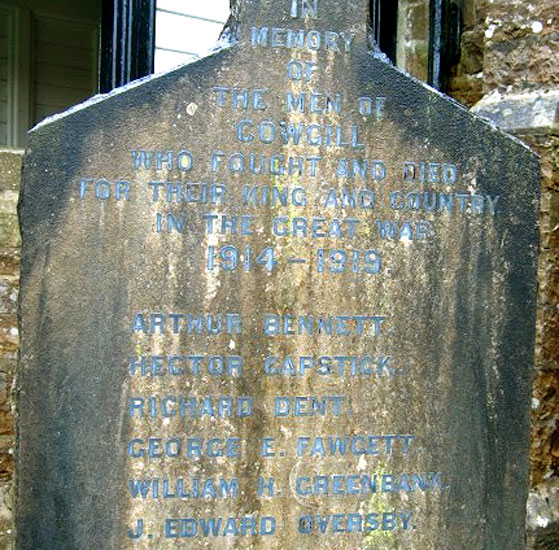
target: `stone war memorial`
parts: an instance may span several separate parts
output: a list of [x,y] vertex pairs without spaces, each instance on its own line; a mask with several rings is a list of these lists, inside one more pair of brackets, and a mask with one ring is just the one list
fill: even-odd
[[16,550],[232,549],[277,550],[517,550],[524,549],[537,258],[538,162],[532,151],[449,99],[391,67],[370,41],[366,0],[238,0],[216,53],[191,64],[95,100],[33,129],[25,159],[20,214],[23,240],[21,321],[22,347],[17,383]]

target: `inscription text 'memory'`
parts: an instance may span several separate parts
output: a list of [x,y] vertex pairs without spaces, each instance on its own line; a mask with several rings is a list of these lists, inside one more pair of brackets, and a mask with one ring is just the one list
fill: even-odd
[[276,27],[253,27],[251,37],[251,45],[276,49],[297,49],[311,51],[327,51],[335,53],[341,53],[350,54],[352,51],[356,35],[352,33],[300,29],[296,30]]

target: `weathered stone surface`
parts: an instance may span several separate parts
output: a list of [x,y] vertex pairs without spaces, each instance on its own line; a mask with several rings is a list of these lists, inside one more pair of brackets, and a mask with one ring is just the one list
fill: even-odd
[[13,536],[12,513],[12,484],[2,483],[0,486],[0,547],[4,550],[11,550],[13,547]]
[[485,96],[474,108],[475,112],[492,120],[505,130],[513,133],[548,134],[556,134],[559,129],[559,123],[556,116],[559,111],[559,91],[555,90],[539,91],[502,95],[498,92]]
[[23,150],[8,150],[0,149],[0,256],[19,257],[20,238],[17,217],[16,207],[18,199],[19,184],[23,154]]
[[0,149],[0,549],[5,550],[12,548],[12,509],[11,498],[13,467],[13,445],[12,384],[19,344],[18,322],[16,312],[16,305],[19,286],[19,277],[20,237],[17,216],[17,210],[23,154],[22,150],[8,150]]
[[[559,469],[559,454],[556,449],[559,439],[559,398],[558,387],[559,359],[559,196],[559,138],[551,134],[542,134],[536,130],[533,134],[527,129],[519,133],[541,156],[540,160],[542,169],[540,213],[540,247],[538,280],[539,284],[533,403],[531,454],[531,473],[532,487],[531,498],[538,500],[540,494],[552,493],[557,490],[557,473]],[[537,527],[529,521],[528,524],[534,539],[528,547],[533,548],[538,536]],[[544,539],[548,540],[555,527],[541,527]]]
[[557,312],[559,275],[559,252],[556,248],[552,250],[542,250],[540,257],[540,299],[539,324],[537,354],[537,365],[546,369],[559,369],[559,344],[557,340],[559,333],[559,312]]
[[559,82],[559,75],[554,61],[558,52],[558,43],[559,21],[556,16],[556,3],[543,1],[526,3],[519,0],[484,0],[480,13],[485,25],[484,92],[488,93],[495,90],[514,92],[530,89],[536,90],[541,86],[556,87]]
[[559,541],[559,487],[556,480],[540,484],[537,490],[531,492],[527,505],[528,547],[529,550],[554,550],[558,547]]
[[447,93],[462,104],[469,107],[474,105],[483,97],[482,86],[482,82],[483,75],[479,73],[474,75],[466,74],[449,78]]
[[[532,477],[537,493],[537,486],[552,477],[559,469],[559,393],[558,389],[559,379],[559,369],[552,370],[542,369],[536,373],[533,401],[534,414],[533,423],[532,451],[531,455],[532,463]],[[550,486],[552,491],[556,489],[557,482]]]
[[21,168],[24,151],[19,149],[6,149],[0,148],[0,190],[4,191],[8,190],[17,192],[19,189],[19,185],[21,172]]
[[[409,79],[370,53],[365,25],[368,2],[318,2],[318,17],[290,17],[291,2],[247,1],[236,4],[230,30],[240,41],[201,61],[111,97],[38,128],[31,134],[20,206],[23,239],[21,360],[17,382],[18,420],[16,549],[240,548],[291,550],[302,548],[452,550],[523,549],[533,357],[538,194],[538,159],[526,148],[440,95]],[[188,331],[184,315],[221,315],[231,323],[220,331]],[[205,414],[199,400],[252,398],[253,408]],[[179,201],[173,185],[190,183],[191,193],[200,193],[200,183],[220,185],[203,200]],[[194,498],[194,479],[229,483],[229,493]],[[282,29],[302,29],[311,47],[285,48],[289,36]],[[305,319],[301,335],[289,322],[278,335],[266,318]],[[164,374],[141,374],[141,357],[160,357]],[[232,376],[208,367],[209,356],[232,358]],[[200,372],[181,359],[170,374],[169,357],[200,355]],[[286,204],[265,202],[262,188],[286,197]],[[309,316],[337,320],[311,332]],[[182,397],[195,399],[197,414],[191,415],[187,400],[182,412],[174,405]],[[212,450],[229,437],[229,456],[214,456]],[[242,95],[233,106],[231,89],[250,91],[246,105]],[[225,518],[227,527],[207,528],[211,519]],[[239,172],[240,154],[256,165]],[[242,198],[245,187],[259,196],[257,203]],[[297,139],[298,124],[315,124]],[[151,457],[140,455],[152,437]],[[143,480],[146,498],[134,492]]]

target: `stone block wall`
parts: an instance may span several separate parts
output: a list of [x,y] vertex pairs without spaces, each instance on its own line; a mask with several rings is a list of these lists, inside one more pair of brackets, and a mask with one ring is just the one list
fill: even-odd
[[534,414],[532,456],[532,476],[534,484],[541,484],[559,474],[559,162],[559,138],[552,136],[537,136],[530,140],[535,148],[542,156],[541,243],[539,282],[540,286],[536,356],[536,367],[533,408]]
[[528,525],[530,532],[531,548],[549,550],[559,548],[559,163],[559,137],[551,136],[523,136],[542,156],[541,219],[541,243],[539,265],[539,295],[533,403],[533,422],[531,457],[532,490],[528,506]]
[[521,0],[478,0],[480,15],[485,27],[483,82],[485,94],[497,89],[508,93],[519,90],[534,89],[538,90],[543,87],[559,85],[559,72],[557,62],[559,51],[559,20],[558,11],[559,3],[555,0],[535,0],[528,2]]
[[482,12],[479,5],[479,1],[466,0],[462,6],[462,32],[460,42],[460,58],[457,64],[452,69],[448,84],[447,93],[466,106],[471,107],[483,97],[484,71],[484,50],[485,28]]
[[19,284],[20,254],[20,236],[17,215],[17,207],[23,150],[0,150],[0,550],[7,550],[11,548],[12,516],[11,494],[14,464],[13,457],[14,430],[11,394],[19,344],[17,314],[17,299]]

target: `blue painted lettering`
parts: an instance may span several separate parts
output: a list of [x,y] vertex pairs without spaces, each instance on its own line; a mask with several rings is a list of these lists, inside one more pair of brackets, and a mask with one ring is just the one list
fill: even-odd
[[301,18],[309,17],[313,19],[318,19],[318,8],[319,0],[292,0],[290,14],[293,19],[303,17]]
[[365,181],[369,180],[374,181],[382,181],[386,178],[387,172],[386,166],[384,162],[380,160],[360,159],[347,159],[343,158],[338,160],[336,172],[337,177],[351,180],[360,178]]
[[351,475],[325,475],[305,476],[297,477],[295,485],[297,494],[304,496],[338,496],[393,493],[412,493],[416,492],[433,493],[447,490],[451,487],[443,481],[443,474],[439,472],[423,472],[419,473],[385,474],[376,474],[369,475],[360,473]]
[[147,356],[129,357],[129,376],[164,376],[168,375],[175,376],[203,376],[208,375],[214,377],[240,377],[243,372],[243,359],[239,356],[187,355],[172,355],[168,356]]
[[266,458],[275,456],[274,446],[275,440],[274,438],[266,437],[261,440],[261,456]]
[[263,27],[259,28],[253,27],[251,33],[251,45],[263,47],[295,49],[302,49],[310,51],[317,51],[321,50],[349,54],[352,52],[356,35],[351,33],[311,30],[297,30],[275,27],[276,28]]
[[[257,140],[262,143],[269,145],[277,141],[286,145],[292,144],[296,145],[303,144],[318,147],[322,146],[327,147],[359,149],[363,149],[364,145],[360,140],[358,125],[352,124],[347,126],[327,124],[299,123],[284,121],[277,123],[269,120],[265,120],[255,124],[249,119],[238,122],[236,131],[238,140],[244,143],[248,143]],[[234,171],[241,171],[236,166]]]
[[334,113],[338,115],[342,113],[342,94],[338,93],[330,95],[319,93],[299,93],[296,97],[293,92],[287,92],[286,103],[287,112],[295,112],[317,114],[325,114]]
[[238,497],[240,492],[239,485],[237,478],[226,479],[224,478],[202,478],[194,477],[188,480],[183,478],[172,479],[162,478],[129,479],[129,484],[130,496],[134,499],[233,499]]
[[413,435],[357,435],[353,436],[336,436],[314,437],[300,436],[297,441],[297,457],[308,456],[344,456],[348,455],[359,456],[367,456],[390,455],[399,452],[402,454],[408,454],[412,443],[417,437]]
[[286,396],[279,396],[275,398],[274,413],[276,417],[286,417],[290,416],[299,417],[326,416],[332,415],[335,417],[351,414],[348,404],[344,409],[346,397],[342,396],[329,395],[320,397],[310,396],[298,396],[294,397]]
[[384,220],[376,219],[376,225],[379,235],[382,239],[391,240],[427,242],[431,240],[433,233],[432,227],[430,223],[425,221],[412,222],[406,221],[397,221],[393,222],[388,220]]
[[[374,376],[378,377],[393,376],[396,372],[393,356],[343,356],[320,356],[316,358],[312,356],[300,356],[296,357],[288,356],[281,358],[277,356],[267,356],[264,361],[264,374],[272,376],[304,376],[313,373],[323,376],[347,376],[351,377],[360,376]],[[344,332],[349,333],[351,329],[347,327]]]
[[170,234],[174,232],[183,233],[185,232],[186,217],[184,214],[176,215],[169,212],[165,214],[159,213],[156,214],[156,218],[155,231],[158,233],[165,233]]
[[181,150],[176,153],[172,150],[164,151],[160,150],[156,151],[132,150],[132,163],[135,170],[145,169],[148,170],[154,169],[158,171],[166,170],[169,171],[176,169],[182,172],[186,172],[192,169],[193,165],[193,158],[191,153],[186,150]]
[[307,200],[306,189],[302,187],[297,187],[291,188],[288,186],[283,187],[271,186],[254,186],[244,185],[242,195],[242,206],[287,206],[291,205],[293,206],[302,207],[307,205]]
[[468,192],[459,193],[452,193],[432,191],[412,192],[407,192],[399,190],[390,193],[389,198],[389,204],[391,209],[399,211],[407,211],[438,212],[453,215],[465,215],[469,214],[482,215],[487,214],[495,217],[497,211],[497,203],[501,200],[499,196],[492,197],[488,195],[473,194]]
[[267,90],[261,89],[252,90],[232,88],[222,87],[214,87],[213,90],[217,96],[217,103],[219,107],[223,108],[229,105],[234,109],[239,110],[248,110],[250,109],[258,111],[265,110],[267,107],[264,97]]
[[275,482],[274,478],[266,478],[258,477],[258,487],[257,492],[258,496],[263,496],[265,495],[272,498],[275,494]]
[[425,183],[443,183],[447,185],[452,185],[456,183],[458,179],[458,169],[456,165],[450,163],[428,162],[405,162],[403,172],[404,180]]
[[178,333],[215,335],[224,334],[240,334],[242,331],[242,318],[240,314],[234,313],[220,314],[196,314],[174,313],[153,313],[149,314],[137,313],[132,323],[132,333],[158,334],[169,333],[180,334]]
[[322,206],[326,208],[333,208],[337,209],[346,208],[373,209],[375,205],[375,194],[373,190],[364,188],[360,189],[352,189],[344,187],[340,189],[331,187],[327,190],[325,195],[321,200]]
[[179,459],[186,458],[193,459],[210,458],[215,459],[223,457],[228,458],[239,458],[241,453],[241,438],[213,438],[207,439],[192,437],[177,436],[164,438],[158,437],[150,437],[146,439],[139,438],[135,438],[130,441],[128,445],[128,455],[134,459],[142,459],[147,458],[155,460],[168,458]]
[[82,201],[89,197],[104,201],[112,198],[116,201],[130,201],[131,185],[129,182],[120,180],[112,183],[105,179],[95,180],[91,178],[81,178],[78,184],[78,196],[80,201]]
[[361,115],[365,117],[373,117],[377,122],[383,120],[385,116],[385,110],[387,98],[380,96],[375,98],[369,97],[363,97],[359,98],[358,103],[358,110]]
[[263,319],[263,331],[267,336],[288,335],[331,336],[361,336],[365,334],[371,336],[377,336],[381,334],[381,328],[387,317],[381,316],[349,315],[329,316],[300,315],[302,316],[290,315],[264,314]]
[[129,398],[129,418],[160,418],[196,419],[205,417],[216,418],[230,418],[234,417],[245,418],[252,416],[254,411],[253,398],[245,396],[238,397],[222,396],[214,398],[213,396],[197,397],[181,395],[177,396],[152,396],[148,398],[134,396]]
[[240,174],[246,172],[258,175],[270,174],[275,175],[304,176],[316,177],[319,164],[322,158],[318,156],[300,157],[286,157],[281,154],[274,154],[270,156],[254,153],[250,153],[246,155],[242,153],[236,153],[229,155],[221,151],[213,151],[210,161],[210,167],[212,172],[219,172],[224,168],[232,174]]
[[329,221],[322,217],[309,219],[302,217],[293,217],[281,216],[273,219],[272,230],[274,235],[279,237],[314,238],[347,239],[351,239],[355,237],[358,224],[360,220],[356,218],[349,218],[341,219],[335,218]]
[[331,532],[335,534],[358,533],[370,533],[376,531],[410,530],[414,527],[412,524],[413,512],[395,512],[383,512],[364,514],[325,514],[327,515],[301,516],[299,519],[299,532],[302,534],[324,534]]
[[151,198],[152,202],[156,202],[163,201],[169,203],[176,203],[217,204],[225,204],[226,200],[227,190],[226,185],[213,183],[213,184],[188,182],[153,181],[148,183],[148,185],[152,192]]
[[252,516],[246,516],[242,517],[233,517],[225,518],[221,517],[213,518],[170,518],[165,521],[165,538],[172,538],[170,539],[201,537],[226,537],[269,536],[275,534],[276,530],[276,521],[274,517],[268,516],[258,519]]

